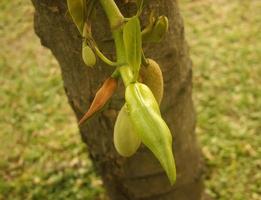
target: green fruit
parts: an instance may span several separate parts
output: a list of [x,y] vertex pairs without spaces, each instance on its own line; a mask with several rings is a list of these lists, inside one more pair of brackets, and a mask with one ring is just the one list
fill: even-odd
[[155,98],[160,105],[163,96],[164,88],[163,76],[161,70],[159,66],[155,61],[151,59],[147,59],[148,63],[148,65],[147,66],[143,66],[140,70],[140,74],[142,82],[150,88]]
[[96,57],[92,49],[85,43],[83,43],[82,50],[82,56],[84,63],[88,66],[93,67],[96,63]]
[[121,109],[116,120],[116,122],[114,128],[114,145],[117,151],[121,156],[128,157],[132,156],[137,150],[141,144],[141,140],[138,135],[134,129],[127,111],[126,105],[124,105]]

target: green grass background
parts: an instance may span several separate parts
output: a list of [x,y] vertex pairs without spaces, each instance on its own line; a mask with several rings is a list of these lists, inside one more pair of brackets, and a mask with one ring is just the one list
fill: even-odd
[[[59,67],[49,51],[41,46],[33,31],[33,8],[29,1],[21,0],[1,0],[0,5],[0,140],[0,200],[39,200],[43,199],[54,200],[83,200],[103,199],[102,183],[96,175],[86,153],[87,151],[80,138],[73,113],[69,107],[63,89]],[[197,135],[203,151],[207,166],[206,173],[206,191],[213,199],[222,200],[261,200],[261,13],[261,0],[180,0],[180,6],[184,19],[186,30],[186,36],[191,48],[191,55],[194,65],[194,101],[196,106],[198,117]]]

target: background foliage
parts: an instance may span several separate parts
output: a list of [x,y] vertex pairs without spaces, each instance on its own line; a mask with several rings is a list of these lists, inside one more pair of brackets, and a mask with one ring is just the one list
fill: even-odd
[[[43,48],[33,31],[33,8],[29,1],[17,0],[15,1],[0,1],[0,109],[0,200],[7,200],[52,199],[59,200],[69,199],[73,200],[104,199],[100,180],[95,174],[92,166],[86,155],[87,149],[81,142],[74,116],[68,105],[63,89],[59,67],[49,51]],[[180,6],[185,22],[187,39],[191,48],[191,56],[194,63],[194,98],[198,115],[198,121],[197,134],[202,147],[207,166],[206,173],[206,192],[215,199],[226,200],[261,200],[261,194],[261,93],[260,89],[261,81],[261,68],[260,64],[261,56],[261,0],[180,0]]]

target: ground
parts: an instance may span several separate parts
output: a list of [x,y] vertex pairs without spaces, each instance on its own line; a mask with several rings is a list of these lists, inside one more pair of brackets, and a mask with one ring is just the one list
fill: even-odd
[[[0,1],[0,100],[0,142],[0,200],[25,200],[38,199],[62,200],[66,199],[75,200],[84,200],[103,199],[103,191],[100,180],[95,174],[92,166],[86,154],[87,150],[80,138],[73,113],[68,105],[63,88],[59,67],[49,51],[41,46],[38,38],[33,33],[33,8],[29,1],[17,0],[15,1]],[[202,148],[207,166],[205,171],[206,181],[206,191],[213,199],[222,200],[261,200],[261,194],[261,101],[261,93],[260,89],[261,81],[261,14],[261,0],[180,0],[180,6],[186,28],[186,35],[190,48],[190,52],[194,65],[194,91],[193,96],[197,112],[197,135]]]

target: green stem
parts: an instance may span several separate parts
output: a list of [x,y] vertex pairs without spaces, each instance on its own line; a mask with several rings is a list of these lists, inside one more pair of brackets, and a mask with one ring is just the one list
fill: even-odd
[[101,52],[97,46],[93,46],[93,49],[100,59],[107,64],[111,66],[117,66],[120,64],[118,62],[114,62],[109,59]]
[[125,86],[126,87],[133,82],[134,78],[133,80],[133,74],[129,66],[127,65],[123,65],[125,66],[120,66],[119,69],[119,71],[121,75],[123,82]]
[[142,52],[142,65],[147,66],[148,66],[149,63],[145,56],[143,49]]
[[[113,0],[100,0],[100,2],[108,18],[112,30],[112,34],[114,39],[116,51],[117,63],[128,63],[126,62],[125,49],[123,39],[123,35],[122,28],[114,29],[116,27],[125,20],[124,19],[124,18],[117,6]],[[125,86],[126,87],[132,82],[133,78],[133,74],[129,66],[125,65],[119,67],[119,70]]]
[[93,38],[92,37],[91,35],[89,38],[85,38],[84,41],[90,45],[92,49],[101,60],[107,64],[111,66],[116,66],[123,65],[116,62],[114,62],[109,59],[100,51]]
[[111,77],[117,79],[120,77],[120,73],[118,69],[117,69],[112,73]]
[[125,49],[123,39],[123,33],[122,29],[120,29],[118,30],[112,31],[113,38],[115,43],[116,53],[117,61],[119,62],[123,62],[121,63],[125,62],[126,63]]
[[100,2],[109,20],[111,28],[114,29],[114,28],[119,26],[124,20],[124,18],[117,6],[114,0],[100,0]]

